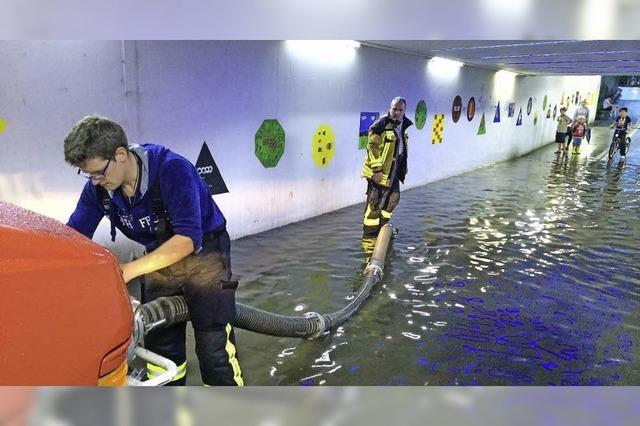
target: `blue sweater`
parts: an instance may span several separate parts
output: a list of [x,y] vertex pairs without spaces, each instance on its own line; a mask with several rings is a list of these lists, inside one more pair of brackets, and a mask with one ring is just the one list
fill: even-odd
[[[138,188],[130,206],[120,188],[109,192],[112,208],[116,213],[110,218],[121,232],[129,238],[145,246],[148,253],[160,245],[155,232],[158,219],[153,210],[151,188],[158,180],[163,204],[168,213],[174,233],[192,238],[196,254],[202,249],[203,235],[223,228],[226,224],[226,220],[211,196],[207,186],[191,163],[181,156],[160,145],[144,144],[129,147],[141,159],[141,171]],[[77,207],[66,224],[91,239],[101,219],[106,213],[103,204],[103,197],[89,180],[83,189]]]

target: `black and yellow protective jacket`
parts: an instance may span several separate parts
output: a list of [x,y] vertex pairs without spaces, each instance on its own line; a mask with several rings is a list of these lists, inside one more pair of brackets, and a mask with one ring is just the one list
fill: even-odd
[[365,159],[361,176],[370,180],[374,172],[382,171],[381,186],[389,187],[392,183],[390,177],[394,167],[398,167],[396,175],[403,184],[407,171],[407,161],[408,135],[406,131],[413,123],[404,115],[401,127],[401,131],[404,136],[405,145],[403,155],[397,159],[397,139],[394,129],[397,122],[391,119],[388,113],[381,117],[370,126],[368,133],[367,153]]

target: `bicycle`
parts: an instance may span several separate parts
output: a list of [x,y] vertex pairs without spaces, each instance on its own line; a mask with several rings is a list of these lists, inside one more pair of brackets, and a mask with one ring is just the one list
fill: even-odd
[[[620,149],[621,138],[618,130],[616,130],[613,137],[612,141],[610,145],[608,155],[608,159],[611,160],[615,154],[616,151]],[[625,143],[626,151],[628,152],[631,141],[630,137],[625,137]]]

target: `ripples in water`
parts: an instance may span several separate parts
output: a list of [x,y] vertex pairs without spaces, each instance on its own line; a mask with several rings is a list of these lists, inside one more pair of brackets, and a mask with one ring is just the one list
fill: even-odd
[[[384,278],[357,314],[334,334],[314,341],[268,337],[238,330],[238,345],[247,384],[338,385],[515,385],[640,384],[638,355],[640,282],[637,245],[640,235],[638,202],[640,169],[633,144],[626,163],[597,161],[593,157],[606,146],[605,136],[595,132],[590,157],[557,158],[551,153],[556,146],[543,148],[523,158],[498,164],[404,192],[392,222],[399,229],[390,246]],[[334,312],[345,304],[361,284],[360,272],[367,258],[361,246],[361,206],[356,206],[238,241],[233,244],[234,270],[242,280],[239,298],[255,306],[275,312],[294,315],[305,311]]]

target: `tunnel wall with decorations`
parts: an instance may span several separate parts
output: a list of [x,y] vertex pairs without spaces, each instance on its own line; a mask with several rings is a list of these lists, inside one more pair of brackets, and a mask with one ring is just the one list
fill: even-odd
[[[226,217],[232,238],[252,234],[363,202],[366,185],[360,175],[365,152],[367,127],[388,109],[390,100],[398,95],[407,98],[406,116],[415,123],[409,130],[409,171],[403,189],[414,187],[489,164],[520,156],[553,141],[556,128],[555,118],[561,106],[568,106],[570,116],[583,98],[594,111],[600,84],[600,76],[515,76],[465,65],[455,69],[439,69],[425,58],[363,45],[357,48],[348,45],[311,43],[307,46],[278,41],[0,41],[0,137],[0,198],[65,222],[73,210],[84,181],[64,162],[63,140],[70,127],[83,116],[98,113],[121,123],[131,143],[161,143],[191,160],[208,183]],[[109,229],[104,222],[97,231],[96,241],[108,244]],[[117,244],[127,244],[122,236]]]

